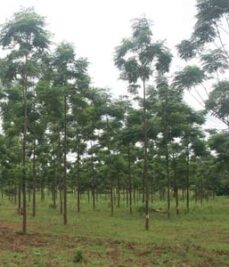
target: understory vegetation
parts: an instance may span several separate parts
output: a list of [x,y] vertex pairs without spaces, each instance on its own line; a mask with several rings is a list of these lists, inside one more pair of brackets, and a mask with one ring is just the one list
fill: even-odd
[[[109,207],[105,195],[98,196],[96,211],[91,209],[92,201],[91,197],[89,204],[87,195],[81,195],[82,207],[81,213],[76,213],[75,196],[69,193],[69,222],[67,227],[60,222],[59,209],[49,208],[52,201],[48,194],[42,202],[38,197],[37,204],[38,215],[34,218],[29,211],[29,221],[30,229],[27,235],[21,235],[20,222],[21,218],[16,213],[15,205],[6,198],[0,200],[1,205],[0,232],[0,266],[4,267],[25,266],[53,267],[90,266],[164,266],[216,266],[229,266],[229,245],[228,241],[229,229],[228,198],[218,196],[214,201],[210,199],[200,203],[192,199],[190,213],[186,213],[185,201],[181,201],[181,214],[177,216],[175,210],[175,202],[171,203],[172,209],[170,221],[165,214],[154,211],[150,212],[151,227],[149,231],[145,231],[142,222],[143,217],[142,202],[136,200],[133,207],[133,214],[129,215],[126,200],[122,198],[120,208],[117,208],[113,217],[109,216]],[[166,210],[166,201],[161,201],[157,195],[151,206],[162,210]],[[32,209],[30,201],[27,209]]]

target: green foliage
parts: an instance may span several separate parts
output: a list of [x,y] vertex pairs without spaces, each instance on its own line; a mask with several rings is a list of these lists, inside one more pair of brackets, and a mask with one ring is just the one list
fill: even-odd
[[[226,0],[197,0],[197,8],[196,21],[193,32],[189,40],[184,40],[177,46],[180,57],[186,60],[193,58],[200,59],[202,66],[195,74],[182,71],[176,74],[174,85],[181,89],[187,88],[189,91],[191,87],[201,84],[204,88],[208,98],[206,102],[199,94],[200,98],[199,104],[205,102],[206,111],[219,119],[228,127],[228,120],[226,112],[226,106],[228,106],[226,93],[227,90],[224,85],[228,82],[221,80],[220,75],[228,70],[228,66],[229,52],[226,45],[227,41],[229,26],[228,22],[229,8],[229,2]],[[217,79],[217,85],[213,85],[210,95],[203,83],[206,78],[207,73],[212,75],[207,79],[212,78]],[[221,94],[225,101],[221,99]],[[185,67],[186,70],[191,67]],[[210,87],[208,83],[206,87]]]
[[163,42],[152,42],[152,33],[150,27],[150,23],[147,19],[143,17],[135,20],[132,26],[132,38],[123,40],[120,46],[116,47],[115,60],[114,58],[115,64],[121,71],[121,78],[128,81],[131,86],[137,83],[140,78],[143,81],[147,81],[150,77],[154,68],[160,73],[168,72],[172,56],[168,49],[165,47]]
[[217,72],[222,73],[226,71],[229,67],[228,60],[228,58],[224,51],[221,49],[217,49],[213,50],[208,53],[202,55],[201,58],[203,69],[206,72],[211,74]]
[[188,89],[189,90],[193,87],[194,87],[202,83],[206,78],[206,77],[203,71],[197,66],[186,66],[183,70],[176,73],[176,75],[174,79],[174,86],[179,89],[182,90]]
[[215,113],[217,117],[221,119],[225,124],[229,126],[229,81],[224,81],[220,82],[214,86],[214,90],[210,93],[209,98],[206,103],[206,109]]
[[74,256],[73,261],[75,263],[81,263],[83,260],[84,259],[82,250],[81,249],[77,249]]

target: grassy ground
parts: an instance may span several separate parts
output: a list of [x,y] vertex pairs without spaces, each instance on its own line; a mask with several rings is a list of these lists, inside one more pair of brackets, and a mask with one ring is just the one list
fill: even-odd
[[[191,203],[190,214],[185,214],[181,204],[181,214],[177,217],[174,213],[169,221],[165,214],[152,212],[150,220],[150,230],[145,232],[143,214],[139,213],[136,205],[133,216],[128,214],[128,209],[123,202],[122,207],[115,210],[114,216],[110,217],[108,204],[102,200],[98,203],[96,211],[92,211],[91,204],[87,203],[86,199],[82,201],[82,210],[79,214],[75,212],[75,201],[72,197],[69,202],[69,222],[67,226],[62,225],[62,218],[57,210],[50,208],[50,199],[43,203],[38,202],[37,217],[33,218],[29,214],[28,223],[28,235],[20,235],[22,217],[17,215],[15,206],[6,199],[0,199],[0,267],[14,267],[18,266],[29,267],[44,267],[103,266],[131,266],[201,266],[205,267],[212,266],[218,267],[223,266],[229,266],[229,198],[218,198],[214,201],[205,202],[203,205]],[[165,208],[165,203],[157,201],[152,205],[156,208]]]

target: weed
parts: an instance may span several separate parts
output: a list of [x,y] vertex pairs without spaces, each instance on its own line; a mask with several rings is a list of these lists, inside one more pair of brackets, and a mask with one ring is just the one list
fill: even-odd
[[74,263],[81,263],[83,260],[83,255],[82,250],[78,248],[75,253],[73,260]]

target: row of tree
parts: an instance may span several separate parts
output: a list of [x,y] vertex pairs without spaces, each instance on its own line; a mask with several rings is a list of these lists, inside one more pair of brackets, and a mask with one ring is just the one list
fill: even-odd
[[[228,125],[229,105],[229,82],[221,79],[221,73],[228,68],[228,56],[226,48],[220,35],[221,47],[204,55],[202,47],[216,40],[220,31],[218,24],[222,24],[221,19],[227,19],[229,14],[228,4],[224,3],[226,9],[219,11],[215,5],[222,2],[218,1],[211,8],[218,11],[214,18],[206,16],[210,11],[205,9],[210,7],[203,5],[213,0],[205,0],[198,3],[198,16],[194,33],[190,41],[184,41],[178,46],[181,56],[186,59],[197,56],[201,58],[199,66],[188,66],[176,73],[172,79],[167,77],[172,57],[171,53],[162,41],[153,41],[150,22],[145,18],[136,19],[132,26],[132,36],[122,41],[115,51],[114,63],[121,72],[121,78],[127,81],[129,93],[115,100],[107,89],[90,87],[90,78],[87,72],[88,63],[86,59],[77,57],[73,47],[68,43],[62,43],[55,48],[51,45],[49,33],[45,29],[44,18],[35,13],[33,9],[27,9],[14,14],[12,18],[0,28],[0,45],[5,51],[5,56],[0,60],[2,133],[0,139],[1,190],[17,203],[19,212],[23,215],[23,233],[27,232],[27,197],[32,200],[32,215],[36,216],[36,195],[39,189],[42,200],[47,190],[52,194],[52,207],[56,208],[58,204],[64,223],[67,224],[67,195],[74,190],[76,194],[76,206],[79,213],[81,206],[81,195],[86,192],[92,197],[92,206],[95,210],[99,194],[106,194],[109,198],[111,212],[113,216],[115,206],[119,207],[123,194],[132,214],[134,202],[140,200],[144,202],[145,228],[149,229],[150,200],[158,193],[162,199],[167,199],[167,213],[170,218],[170,199],[175,198],[177,215],[179,212],[180,191],[186,198],[186,208],[189,213],[190,193],[202,201],[203,197],[228,192],[229,184],[228,180],[229,140],[228,131],[217,132],[213,130],[204,133],[202,127],[206,113],[210,113]],[[197,91],[206,108],[200,112],[195,111],[183,101],[184,90],[200,90],[201,85],[208,97],[206,102],[202,97],[201,92]],[[199,30],[203,25],[211,25],[211,31]],[[208,90],[211,79],[215,80],[213,88]],[[216,34],[211,36],[213,29]]]

